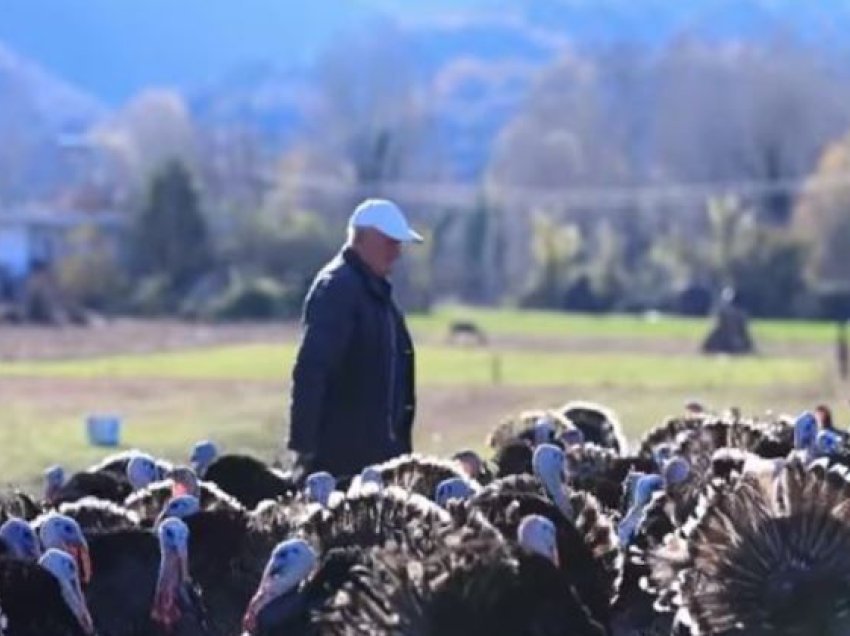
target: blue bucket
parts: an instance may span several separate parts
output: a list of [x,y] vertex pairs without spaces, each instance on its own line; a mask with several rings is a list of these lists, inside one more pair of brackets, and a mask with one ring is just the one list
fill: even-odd
[[94,446],[113,447],[118,446],[120,442],[121,418],[114,415],[89,415],[86,421],[86,426],[89,443]]

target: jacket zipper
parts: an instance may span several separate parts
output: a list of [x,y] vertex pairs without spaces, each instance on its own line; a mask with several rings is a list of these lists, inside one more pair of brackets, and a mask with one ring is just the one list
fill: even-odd
[[389,325],[390,343],[390,359],[388,401],[388,433],[392,441],[396,441],[396,434],[393,423],[393,419],[395,408],[394,402],[395,398],[396,370],[397,347],[396,336],[396,327],[392,307],[387,307],[387,316]]

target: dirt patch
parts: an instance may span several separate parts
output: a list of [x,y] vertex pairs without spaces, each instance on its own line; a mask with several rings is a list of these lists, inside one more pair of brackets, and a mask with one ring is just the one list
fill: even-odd
[[[42,412],[59,414],[92,412],[112,406],[135,411],[148,411],[160,404],[164,406],[176,402],[205,404],[210,409],[227,411],[237,399],[248,399],[271,405],[275,412],[268,415],[279,417],[282,425],[286,422],[289,396],[289,384],[284,380],[274,382],[222,380],[172,380],[152,378],[104,378],[82,379],[50,378],[1,378],[0,383],[0,402],[7,404],[30,405]],[[469,439],[470,431],[481,432],[481,438],[504,417],[524,409],[562,403],[566,401],[563,389],[551,388],[499,387],[426,387],[418,389],[417,428],[427,437],[436,432],[439,439]]]
[[[690,341],[686,338],[664,337],[647,338],[616,336],[573,336],[566,334],[562,336],[544,335],[514,334],[507,335],[498,334],[491,336],[486,347],[474,344],[460,344],[452,345],[458,348],[465,348],[471,351],[491,349],[550,352],[554,350],[582,353],[642,353],[658,355],[696,355],[700,353],[700,340]],[[777,356],[817,355],[827,358],[835,354],[830,346],[818,343],[771,341],[757,342],[758,351],[756,355]],[[417,338],[417,343],[447,346],[452,346],[447,338],[433,335]]]
[[465,387],[449,388],[424,387],[419,390],[416,426],[417,440],[421,446],[439,454],[450,454],[464,447],[483,448],[486,435],[505,418],[526,409],[546,407],[566,402],[563,390],[550,388]]
[[228,379],[201,379],[125,378],[87,378],[83,379],[54,377],[36,378],[1,377],[0,382],[0,403],[34,401],[48,408],[52,406],[58,408],[72,404],[103,404],[111,401],[124,402],[148,402],[173,396],[227,399],[228,394],[237,394],[247,391],[263,393],[267,391],[280,393],[287,390],[286,382],[247,381]]
[[297,323],[253,324],[209,324],[174,321],[136,320],[116,320],[98,326],[78,327],[0,326],[0,360],[64,359],[127,354],[141,354],[162,351],[256,342],[288,342],[298,337],[299,329]]
[[[194,323],[171,320],[143,320],[121,319],[90,327],[53,327],[0,325],[0,361],[86,358],[122,354],[134,354],[249,343],[290,343],[300,337],[300,328],[297,322],[216,324]],[[590,353],[601,352],[668,354],[696,354],[700,343],[674,338],[649,338],[564,336],[504,335],[491,336],[489,349],[549,352],[555,350]],[[766,355],[816,355],[829,360],[834,353],[827,345],[771,341],[759,344],[760,352]],[[449,346],[476,351],[481,347],[461,344],[450,345],[444,336],[414,333],[416,343]]]
[[[288,386],[285,380],[272,382],[217,380],[10,378],[0,378],[0,401],[5,405],[0,417],[0,481],[17,481],[39,475],[46,465],[58,462],[77,469],[103,456],[106,451],[86,445],[82,424],[86,414],[104,411],[125,415],[125,444],[147,449],[175,461],[184,459],[190,444],[201,438],[213,438],[229,451],[250,453],[267,460],[283,447],[288,434]],[[474,448],[489,456],[484,438],[502,419],[527,408],[556,407],[571,399],[589,399],[605,404],[618,412],[626,434],[633,441],[665,417],[680,412],[686,398],[696,397],[719,409],[738,404],[748,414],[762,413],[768,408],[793,414],[820,401],[833,402],[837,420],[844,422],[850,413],[842,400],[840,386],[801,387],[797,390],[708,391],[695,396],[676,391],[653,391],[603,387],[589,391],[566,387],[446,387],[424,386],[419,388],[414,447],[421,452],[447,456],[463,448]]]

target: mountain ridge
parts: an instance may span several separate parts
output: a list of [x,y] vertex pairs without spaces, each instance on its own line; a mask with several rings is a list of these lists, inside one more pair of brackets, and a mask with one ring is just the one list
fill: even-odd
[[[440,1],[437,5],[421,0],[317,0],[304,4],[278,0],[247,0],[238,4],[227,0],[147,0],[143,3],[117,3],[110,0],[87,0],[84,6],[62,0],[2,0],[4,16],[0,23],[0,42],[110,105],[118,105],[146,86],[155,85],[190,91],[214,81],[241,66],[265,61],[282,69],[309,66],[319,51],[330,43],[344,41],[346,31],[379,19],[394,19],[408,32],[424,62],[447,59],[464,43],[465,50],[481,56],[524,56],[543,41],[570,43],[578,48],[622,42],[661,44],[685,32],[709,39],[768,37],[777,28],[818,46],[846,48],[842,36],[850,30],[850,0],[696,0],[687,4],[662,0],[467,0]],[[451,38],[444,25],[452,19],[456,25]]]

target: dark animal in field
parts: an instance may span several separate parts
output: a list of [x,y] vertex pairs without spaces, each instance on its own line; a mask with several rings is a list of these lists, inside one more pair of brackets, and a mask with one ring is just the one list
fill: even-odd
[[470,341],[480,346],[486,345],[488,341],[486,334],[477,324],[471,321],[454,321],[449,325],[448,342],[461,342]]

